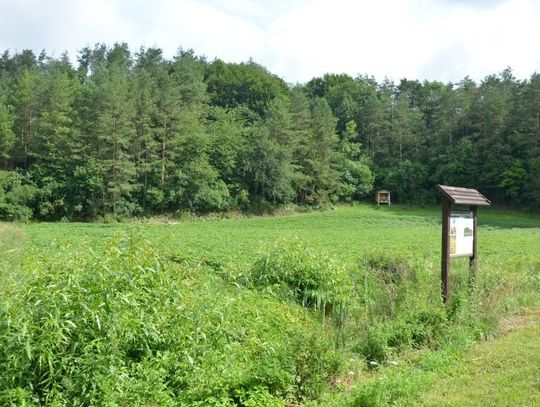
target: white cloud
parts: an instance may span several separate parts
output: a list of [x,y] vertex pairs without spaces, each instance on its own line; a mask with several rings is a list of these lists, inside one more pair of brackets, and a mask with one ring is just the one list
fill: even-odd
[[20,50],[30,48],[39,52],[42,48],[57,55],[67,49],[73,57],[82,47],[100,42],[126,41],[135,50],[141,45],[162,47],[166,56],[173,56],[178,47],[191,48],[211,59],[216,57],[229,61],[244,61],[251,57],[290,82],[303,82],[327,72],[375,75],[379,80],[386,76],[398,80],[403,77],[447,81],[458,81],[467,75],[477,80],[511,65],[517,77],[525,78],[535,71],[540,71],[540,49],[534,45],[540,34],[540,7],[535,0],[487,0],[471,2],[458,0],[393,0],[365,1],[343,0],[252,1],[246,0],[155,0],[151,2],[140,0],[95,0],[91,2],[80,0],[0,0],[0,49]]

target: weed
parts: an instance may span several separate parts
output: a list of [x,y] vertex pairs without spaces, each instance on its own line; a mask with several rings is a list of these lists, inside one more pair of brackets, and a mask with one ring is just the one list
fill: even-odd
[[349,273],[332,258],[322,255],[298,239],[279,243],[257,261],[252,268],[251,273],[252,282],[257,287],[263,288],[275,293],[282,298],[293,300],[304,307],[320,310],[325,314],[332,313],[338,314],[345,310],[352,291],[352,283]]

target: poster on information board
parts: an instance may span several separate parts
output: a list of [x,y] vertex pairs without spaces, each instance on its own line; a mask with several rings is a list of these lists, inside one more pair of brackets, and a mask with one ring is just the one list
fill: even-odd
[[468,211],[452,211],[450,214],[450,229],[449,233],[450,241],[450,257],[471,256],[473,255],[474,224],[473,213]]

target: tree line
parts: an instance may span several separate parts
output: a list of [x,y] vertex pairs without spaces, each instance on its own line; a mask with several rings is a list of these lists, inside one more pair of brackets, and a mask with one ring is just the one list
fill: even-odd
[[174,58],[167,59],[160,48],[143,48],[132,54],[127,44],[98,45],[80,50],[76,67],[65,54],[57,58],[27,50],[12,54],[6,50],[0,58],[0,219],[81,220],[174,213],[185,211],[200,213],[233,210],[266,210],[290,203],[315,206],[366,199],[374,188],[391,189],[395,202],[435,202],[434,184],[439,183],[477,188],[498,205],[540,208],[540,75],[535,73],[527,80],[516,80],[510,69],[487,77],[478,84],[467,78],[456,84],[402,79],[398,84],[388,80],[379,83],[372,77],[328,74],[303,84],[290,85],[254,61],[237,64],[199,57],[191,50],[180,50]]

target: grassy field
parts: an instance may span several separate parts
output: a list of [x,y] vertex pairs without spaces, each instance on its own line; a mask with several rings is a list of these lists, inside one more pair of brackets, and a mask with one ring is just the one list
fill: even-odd
[[433,406],[535,406],[540,405],[540,340],[540,310],[536,309],[524,315],[506,319],[505,324],[510,326],[509,330],[501,333],[500,337],[485,343],[477,344],[452,372],[437,382],[421,399],[422,404]]
[[[452,299],[447,309],[441,305],[439,284],[440,246],[440,208],[343,206],[331,211],[282,216],[229,219],[131,222],[114,224],[45,223],[22,225],[0,225],[0,403],[16,405],[201,405],[232,406],[325,405],[329,406],[442,404],[461,405],[464,400],[483,400],[463,390],[456,399],[433,389],[482,388],[485,396],[513,381],[521,383],[512,393],[512,404],[525,405],[538,399],[538,374],[531,371],[535,359],[517,358],[512,351],[523,355],[537,330],[534,324],[489,343],[500,333],[499,322],[526,309],[536,309],[540,301],[540,217],[514,212],[486,209],[479,210],[479,268],[476,280],[470,284],[466,259],[452,260]],[[485,375],[481,386],[471,386],[478,369],[490,369],[490,362],[502,366],[507,357],[519,361],[489,376]],[[509,396],[501,393],[485,400],[487,404],[497,403]]]
[[[406,253],[412,256],[440,260],[440,208],[386,207],[355,206],[338,208],[337,210],[276,217],[258,217],[245,219],[201,220],[170,222],[110,224],[50,223],[31,224],[22,227],[34,245],[46,247],[51,242],[60,240],[78,242],[83,239],[99,244],[119,231],[131,233],[136,230],[142,232],[147,239],[173,252],[212,256],[244,263],[253,260],[259,251],[278,239],[301,238],[346,261],[355,261],[367,251],[381,250]],[[540,248],[532,243],[540,232],[540,217],[513,212],[488,209],[480,210],[479,249],[483,257],[500,258],[540,255]]]

